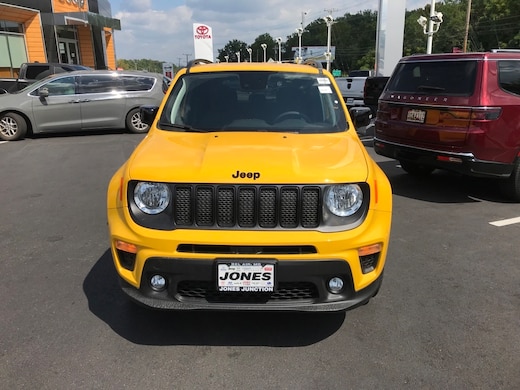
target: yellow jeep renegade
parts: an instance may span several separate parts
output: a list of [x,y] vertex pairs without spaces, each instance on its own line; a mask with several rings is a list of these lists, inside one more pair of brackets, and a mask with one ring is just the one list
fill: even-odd
[[293,64],[271,63],[212,63],[196,60],[177,73],[160,107],[141,107],[141,118],[151,125],[149,133],[110,181],[107,202],[111,250],[123,291],[133,300],[148,307],[163,309],[326,311],[345,310],[366,302],[377,293],[381,285],[391,226],[392,194],[387,177],[367,153],[356,132],[355,125],[367,124],[369,109],[357,109],[349,114],[333,77],[317,63]]

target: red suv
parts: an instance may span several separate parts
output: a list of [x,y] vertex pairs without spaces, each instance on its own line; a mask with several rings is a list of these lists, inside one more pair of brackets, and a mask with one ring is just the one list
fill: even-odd
[[497,52],[420,55],[401,58],[380,97],[375,128],[374,149],[378,154],[397,159],[404,170],[411,174],[422,175],[431,173],[435,169],[444,169],[472,176],[501,178],[506,195],[520,202],[520,52]]

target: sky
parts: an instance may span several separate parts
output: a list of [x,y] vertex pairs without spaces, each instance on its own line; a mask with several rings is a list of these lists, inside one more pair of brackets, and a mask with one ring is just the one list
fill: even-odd
[[[268,33],[274,38],[281,36],[284,42],[287,36],[293,34],[303,21],[304,25],[330,14],[336,18],[348,13],[353,14],[365,10],[377,10],[380,0],[183,0],[109,0],[112,7],[112,16],[121,21],[121,31],[115,30],[116,55],[118,59],[149,59],[183,65],[193,58],[194,49],[193,40],[193,23],[201,23],[211,26],[213,34],[213,51],[216,58],[219,49],[223,48],[228,42],[235,39],[250,44],[261,34]],[[410,10],[421,8],[432,2],[428,0],[406,0],[406,8]],[[302,45],[305,45],[305,34],[302,35]]]

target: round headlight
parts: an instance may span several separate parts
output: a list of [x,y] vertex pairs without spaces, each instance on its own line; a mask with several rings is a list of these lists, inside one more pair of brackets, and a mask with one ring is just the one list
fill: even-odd
[[158,214],[165,210],[168,206],[170,201],[170,191],[168,186],[162,183],[146,182],[139,182],[134,189],[134,200],[138,208],[143,212],[147,214]]
[[354,214],[361,206],[363,202],[363,193],[359,185],[355,184],[346,184],[342,185],[334,185],[328,188],[325,194],[325,204],[332,214],[341,217],[346,217]]

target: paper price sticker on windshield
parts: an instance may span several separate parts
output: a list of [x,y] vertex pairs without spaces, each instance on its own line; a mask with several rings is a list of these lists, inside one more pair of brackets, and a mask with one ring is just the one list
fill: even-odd
[[217,283],[219,292],[274,292],[275,271],[275,267],[274,263],[249,262],[219,262],[217,268]]
[[330,86],[320,85],[319,87],[318,85],[319,92],[322,94],[332,94],[332,90]]

